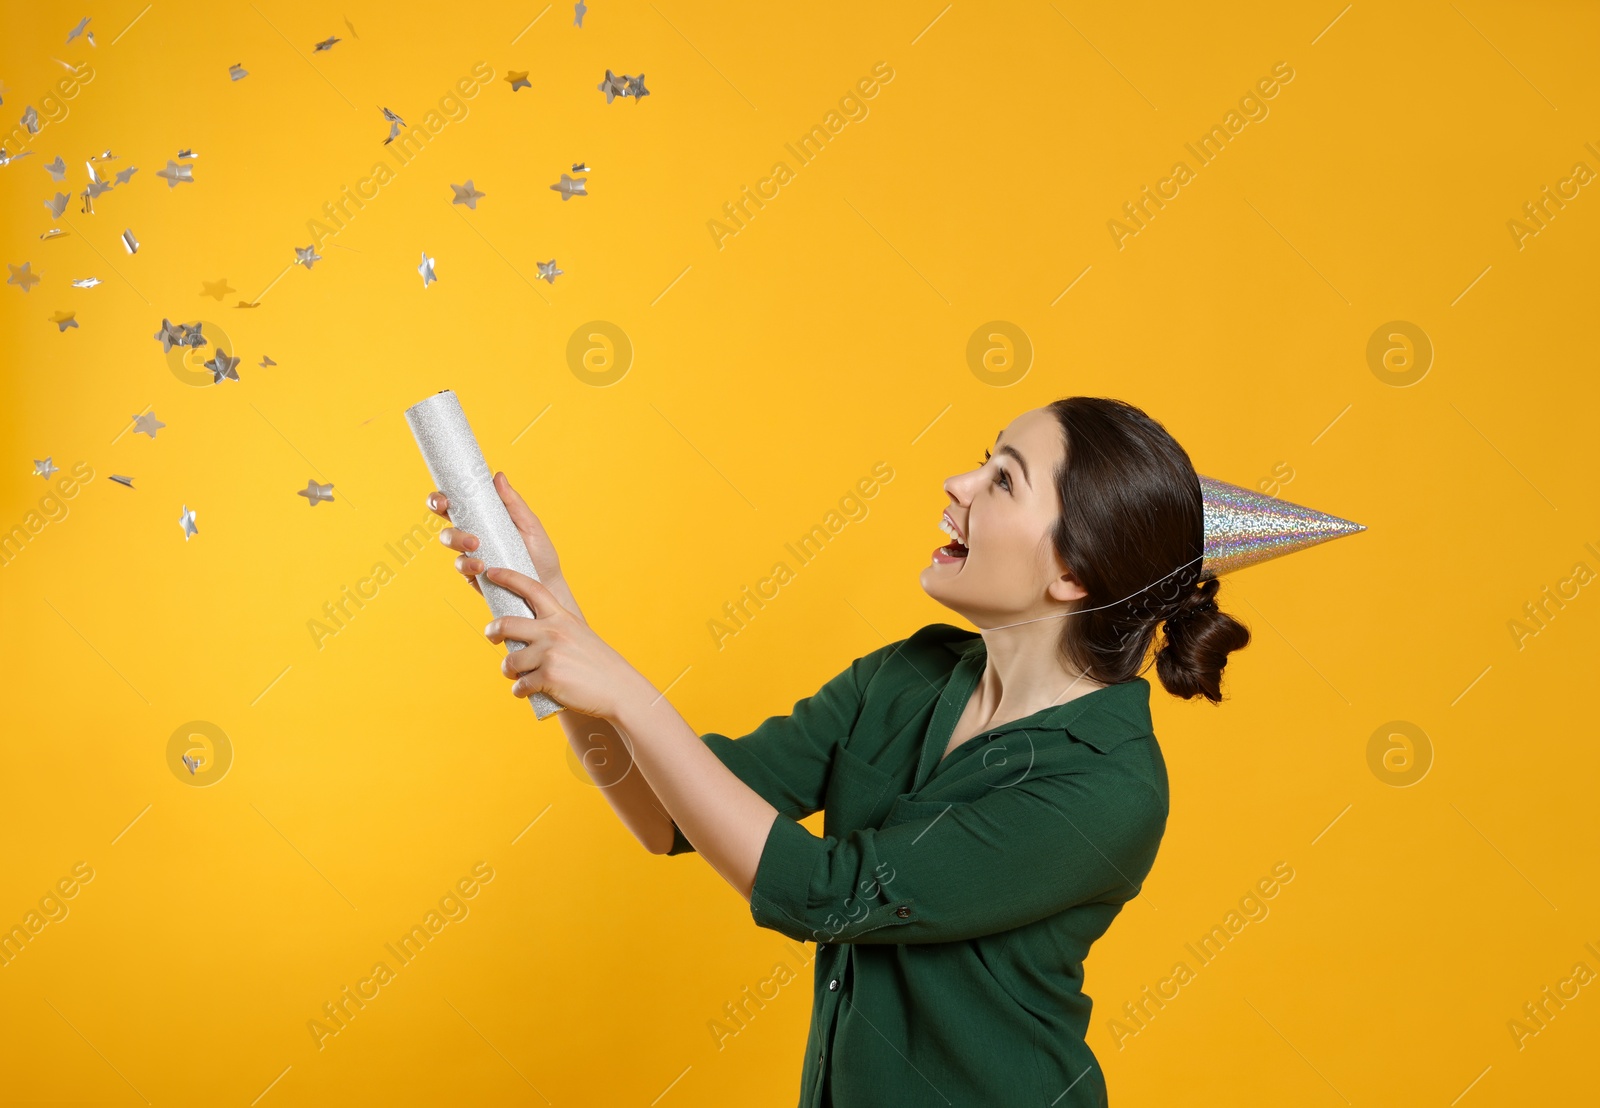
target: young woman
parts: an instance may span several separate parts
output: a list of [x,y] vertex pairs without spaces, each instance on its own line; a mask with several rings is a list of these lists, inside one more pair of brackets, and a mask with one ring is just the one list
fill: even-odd
[[[1132,405],[1106,398],[1072,397],[1021,414],[1002,430],[978,467],[947,479],[942,527],[954,540],[934,552],[920,579],[926,593],[981,630],[936,622],[854,661],[816,693],[742,738],[695,733],[658,690],[586,626],[546,531],[500,473],[495,482],[544,581],[496,568],[488,577],[525,597],[538,618],[497,617],[484,632],[491,641],[527,641],[501,665],[517,697],[540,689],[564,705],[561,722],[582,762],[623,768],[596,782],[620,819],[651,853],[697,852],[748,900],[755,922],[799,941],[816,941],[814,1012],[801,1077],[800,1108],[891,1108],[1106,1105],[1103,1073],[1085,1040],[1092,1002],[1082,989],[1085,955],[1150,873],[1168,818],[1168,776],[1151,723],[1146,665],[1150,656],[1167,692],[1217,702],[1228,653],[1249,643],[1249,630],[1216,607],[1217,579],[1201,576],[1205,532],[1201,485],[1186,453],[1158,423]],[[484,571],[475,537],[447,527],[440,535],[469,581]],[[824,810],[822,838],[795,821]],[[445,515],[449,504],[436,492],[429,506]]]

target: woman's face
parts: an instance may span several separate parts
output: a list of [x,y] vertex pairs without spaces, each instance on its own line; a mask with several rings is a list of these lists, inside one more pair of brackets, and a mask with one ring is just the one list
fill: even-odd
[[1050,536],[1060,512],[1054,474],[1065,458],[1060,422],[1049,409],[1035,409],[1021,414],[1003,430],[978,467],[947,479],[943,484],[950,501],[945,510],[967,549],[963,558],[956,544],[935,551],[919,580],[931,597],[983,628],[1024,618],[1053,602],[1071,601],[1086,595],[1055,552]]

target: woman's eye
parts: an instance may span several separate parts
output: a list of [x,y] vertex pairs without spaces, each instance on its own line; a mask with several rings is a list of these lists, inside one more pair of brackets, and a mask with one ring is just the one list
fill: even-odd
[[[1003,469],[998,469],[998,476],[994,478],[992,483],[1000,486],[1009,492],[1011,488],[1009,477]],[[986,465],[992,456],[989,450],[985,448],[984,457],[984,464]]]

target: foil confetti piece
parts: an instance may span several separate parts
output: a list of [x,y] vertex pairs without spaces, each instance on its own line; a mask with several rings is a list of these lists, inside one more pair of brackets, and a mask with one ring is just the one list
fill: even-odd
[[421,256],[422,260],[418,267],[418,272],[422,277],[425,289],[432,283],[437,280],[434,270],[435,259],[428,257],[424,250]]
[[318,261],[323,258],[315,252],[315,243],[305,248],[295,248],[296,258],[295,264],[304,265],[308,270]]
[[538,262],[536,264],[539,271],[537,279],[544,279],[549,283],[553,285],[555,281],[555,277],[563,274],[565,272],[556,267],[555,258],[548,263]]
[[85,17],[70,31],[65,42],[69,43],[85,31],[86,27],[92,17]]
[[306,489],[298,490],[297,494],[307,498],[309,506],[314,507],[321,501],[333,501],[334,497],[330,494],[334,486],[330,483],[320,484],[314,480],[309,480]]
[[63,214],[70,199],[69,194],[57,192],[52,199],[42,202],[50,211],[53,218],[59,219]]
[[485,197],[485,193],[475,190],[472,178],[468,179],[464,185],[449,184],[455,194],[451,204],[464,204],[475,211],[476,205],[476,200]]
[[229,68],[229,73],[231,81],[237,81],[247,76],[249,72],[245,70],[240,63],[236,63]]
[[576,0],[574,8],[574,24],[581,29],[584,15],[587,10],[587,5],[581,0]]
[[144,433],[154,440],[159,430],[167,425],[158,419],[152,412],[134,416],[134,434]]
[[71,286],[79,288],[93,288],[103,283],[100,278],[94,277],[82,279],[76,279],[71,282]]
[[34,459],[34,474],[47,480],[53,473],[58,471],[60,467],[54,466],[52,457],[48,456],[44,460]]
[[66,166],[63,158],[58,155],[52,162],[46,163],[44,167],[51,175],[53,179],[58,182],[63,181],[66,173]]
[[24,293],[29,292],[32,286],[40,281],[41,277],[31,271],[31,262],[26,262],[19,266],[7,264],[11,274],[6,283],[19,285]]
[[575,174],[586,173],[590,172],[590,167],[587,163],[581,162],[571,164],[571,172]]
[[131,229],[125,229],[121,237],[121,241],[125,249],[129,255],[136,254],[140,244],[135,237]]
[[586,187],[587,178],[574,178],[563,172],[559,182],[552,184],[550,188],[561,193],[563,202],[574,196],[587,196]]
[[597,88],[605,93],[607,105],[611,103],[616,96],[627,96],[627,79],[626,75],[620,78],[613,74],[611,70],[606,69],[604,78]]
[[128,476],[113,474],[109,476],[110,480],[118,483],[133,489],[132,478]]
[[116,184],[125,184],[137,170],[138,166],[131,166],[126,169],[118,172],[115,178]]
[[69,233],[59,228],[51,228],[40,235],[40,240],[46,240],[66,235]]
[[211,370],[214,376],[214,385],[225,379],[240,381],[236,369],[240,362],[239,358],[229,356],[219,345],[215,350],[212,360],[203,363],[204,367]]
[[181,160],[186,159],[191,161],[197,157],[190,148],[183,148],[178,151],[177,158]]
[[313,48],[313,52],[321,52],[330,50],[334,44],[341,40],[336,37],[329,37],[329,38],[316,43]]
[[186,543],[190,536],[199,533],[195,521],[195,513],[184,504],[180,516],[180,524],[184,531]]
[[26,108],[21,118],[21,124],[28,130],[30,134],[35,134],[39,133],[41,126],[38,121],[38,114],[35,108],[31,104]]
[[169,190],[181,182],[193,183],[192,173],[194,168],[190,165],[180,165],[176,162],[169,159],[165,169],[157,171],[157,176],[167,179]]

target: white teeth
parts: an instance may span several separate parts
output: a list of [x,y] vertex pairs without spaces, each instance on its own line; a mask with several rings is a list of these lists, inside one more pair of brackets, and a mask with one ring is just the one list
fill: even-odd
[[948,535],[958,543],[962,543],[961,537],[950,522],[947,517],[941,517],[940,528]]

